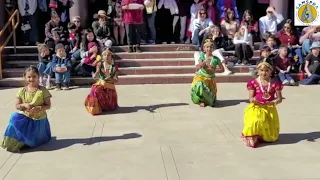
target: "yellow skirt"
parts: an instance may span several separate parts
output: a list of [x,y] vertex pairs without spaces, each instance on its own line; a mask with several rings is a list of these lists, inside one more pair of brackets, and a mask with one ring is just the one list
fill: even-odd
[[264,105],[255,105],[251,103],[251,104],[248,105],[244,111],[244,127],[242,133],[243,138],[246,140],[254,138],[257,138],[263,141],[268,142],[273,142],[277,140],[279,136],[279,131],[280,127],[279,122],[279,118],[278,113],[276,107],[272,105],[268,106]]
[[214,78],[208,78],[203,76],[197,75],[193,78],[193,80],[191,86],[191,100],[196,104],[204,103],[205,105],[214,106],[216,102],[217,90],[216,82]]

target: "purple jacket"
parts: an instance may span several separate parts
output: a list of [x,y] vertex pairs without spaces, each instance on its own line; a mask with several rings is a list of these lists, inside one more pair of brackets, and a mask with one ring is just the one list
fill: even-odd
[[220,13],[220,19],[224,19],[226,16],[224,9],[232,8],[235,12],[235,18],[238,19],[239,19],[239,16],[236,4],[236,0],[218,0],[217,3],[217,8],[219,9]]

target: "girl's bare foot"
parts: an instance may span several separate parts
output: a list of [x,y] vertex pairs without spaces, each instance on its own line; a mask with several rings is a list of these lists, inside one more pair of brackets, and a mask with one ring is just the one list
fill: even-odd
[[200,107],[205,107],[205,104],[204,103],[200,103]]

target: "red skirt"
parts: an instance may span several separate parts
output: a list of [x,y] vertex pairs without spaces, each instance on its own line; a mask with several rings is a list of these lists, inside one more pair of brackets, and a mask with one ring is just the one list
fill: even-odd
[[88,112],[93,115],[97,115],[102,113],[104,111],[108,111],[115,110],[118,106],[117,97],[117,93],[114,84],[99,81],[93,85],[90,92],[85,101],[85,105]]

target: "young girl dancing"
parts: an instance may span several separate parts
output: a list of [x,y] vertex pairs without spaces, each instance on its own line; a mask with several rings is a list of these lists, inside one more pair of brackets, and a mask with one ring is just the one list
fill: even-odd
[[199,107],[204,107],[208,105],[212,107],[215,106],[216,101],[217,89],[216,85],[215,76],[216,67],[218,66],[222,69],[224,69],[219,58],[213,56],[212,53],[214,49],[214,44],[209,38],[204,44],[204,53],[201,53],[200,57],[199,58],[199,64],[196,66],[197,70],[196,74],[193,80],[191,87],[191,98],[193,102],[193,103],[198,104],[201,106]]
[[4,134],[4,139],[1,146],[8,151],[13,152],[19,152],[23,147],[33,148],[46,143],[51,139],[51,134],[49,122],[47,118],[46,110],[50,109],[51,105],[51,95],[49,91],[45,88],[39,85],[39,73],[36,67],[31,66],[25,70],[24,77],[26,82],[26,86],[19,89],[16,98],[16,108],[18,112],[13,113],[10,118],[9,124]]
[[115,84],[118,80],[118,70],[116,66],[114,64],[112,57],[112,52],[109,50],[107,50],[102,53],[102,61],[98,63],[96,67],[97,69],[95,76],[100,78],[99,79],[92,87],[90,93],[87,97],[85,101],[85,105],[88,112],[93,115],[97,115],[102,113],[102,111],[107,111],[116,109],[118,107],[117,98],[117,94],[115,86]]
[[258,77],[252,80],[247,83],[247,87],[249,91],[249,97],[250,103],[244,111],[244,127],[242,133],[242,137],[243,139],[249,147],[256,147],[259,141],[272,142],[277,141],[279,134],[279,119],[277,110],[276,105],[282,103],[282,90],[283,86],[280,82],[272,80],[272,76],[273,68],[268,62],[262,62],[257,65],[258,73]]

